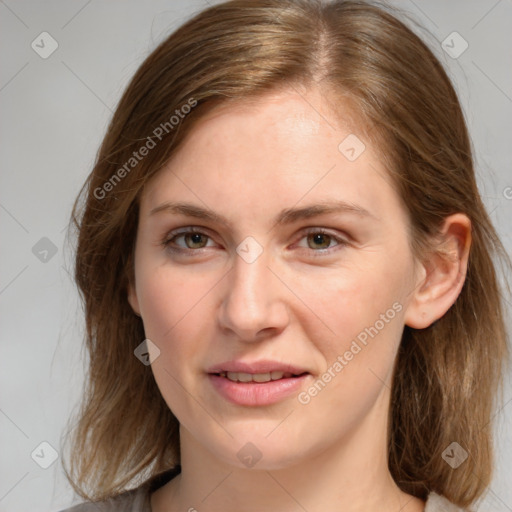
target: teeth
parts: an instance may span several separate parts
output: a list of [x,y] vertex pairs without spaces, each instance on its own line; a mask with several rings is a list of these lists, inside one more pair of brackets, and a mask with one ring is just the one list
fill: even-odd
[[246,373],[242,373],[228,372],[227,375],[228,379],[243,382],[249,382],[252,380],[252,376],[250,374]]
[[278,380],[284,378],[289,378],[293,376],[291,373],[287,373],[280,371],[273,371],[269,373],[252,374],[240,372],[220,372],[219,375],[227,378],[232,381],[237,382],[256,382],[261,383],[268,382],[272,380]]
[[252,375],[252,380],[256,382],[268,382],[272,380],[271,377],[271,373],[266,373],[264,374],[256,374]]

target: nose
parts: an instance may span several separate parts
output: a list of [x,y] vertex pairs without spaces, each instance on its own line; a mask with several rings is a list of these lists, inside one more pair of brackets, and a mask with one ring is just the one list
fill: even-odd
[[223,300],[219,309],[219,322],[223,331],[229,331],[240,340],[248,342],[255,341],[260,341],[265,338],[276,335],[283,331],[289,322],[289,314],[287,306],[284,287],[268,265],[269,261],[265,251],[254,261],[249,263],[237,255],[232,270],[228,274],[225,284]]

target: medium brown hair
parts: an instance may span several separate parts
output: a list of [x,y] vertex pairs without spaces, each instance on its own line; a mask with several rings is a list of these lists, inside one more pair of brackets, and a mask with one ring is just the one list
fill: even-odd
[[[77,231],[75,276],[84,306],[89,367],[86,388],[73,438],[69,469],[64,469],[75,490],[86,499],[105,499],[180,463],[178,422],[162,398],[151,371],[134,356],[134,350],[145,337],[142,321],[132,310],[127,299],[127,286],[133,278],[133,257],[138,219],[139,200],[145,184],[167,163],[198,120],[214,106],[232,101],[250,101],[265,93],[296,86],[317,87],[329,92],[334,104],[350,105],[368,140],[376,140],[386,167],[411,219],[411,246],[418,257],[424,257],[444,218],[459,211],[467,215],[472,222],[472,243],[466,280],[459,297],[444,316],[428,328],[420,330],[405,327],[395,366],[389,421],[389,469],[400,489],[423,499],[433,490],[461,507],[476,502],[490,482],[493,460],[491,419],[507,353],[503,306],[496,271],[496,258],[507,256],[483,206],[476,184],[469,137],[460,104],[449,78],[430,49],[388,9],[365,1],[233,0],[201,11],[161,43],[141,65],[120,100],[98,154],[95,165],[75,203],[71,219]],[[442,459],[442,453],[454,440],[468,452],[470,458],[455,471]],[[150,139],[156,143],[141,160],[129,160]],[[157,128],[166,127],[161,138],[154,135]],[[181,112],[178,124],[169,121]]]

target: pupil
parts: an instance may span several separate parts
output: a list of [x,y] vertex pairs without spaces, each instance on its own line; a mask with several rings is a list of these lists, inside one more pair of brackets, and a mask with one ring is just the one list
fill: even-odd
[[192,245],[200,245],[202,240],[202,235],[200,234],[190,234],[189,237],[189,239]]
[[313,235],[313,243],[318,246],[321,246],[321,248],[325,248],[329,246],[330,241],[330,237],[331,236],[320,233]]

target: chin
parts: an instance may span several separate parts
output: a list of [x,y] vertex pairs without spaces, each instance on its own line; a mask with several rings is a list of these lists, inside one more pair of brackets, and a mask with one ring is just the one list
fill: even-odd
[[249,435],[244,434],[217,444],[212,440],[206,441],[214,457],[235,468],[253,470],[278,470],[285,469],[303,462],[308,453],[323,451],[323,446],[316,449],[312,446],[305,449],[303,440],[298,444],[294,442],[292,436],[281,435],[272,439],[272,434],[268,437],[269,429],[265,429],[265,433]]

